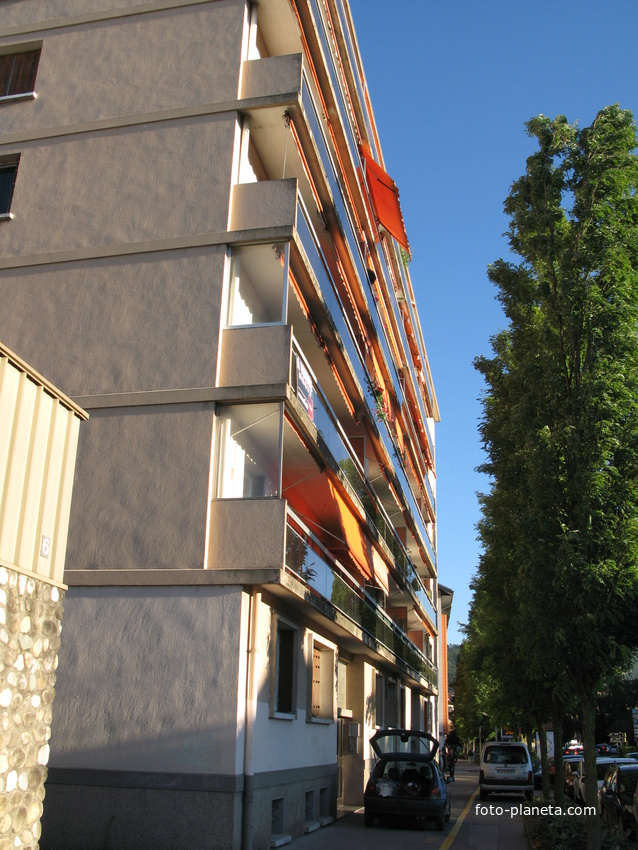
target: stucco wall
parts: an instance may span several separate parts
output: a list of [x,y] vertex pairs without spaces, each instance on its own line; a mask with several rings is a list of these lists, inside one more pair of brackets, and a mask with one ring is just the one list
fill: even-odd
[[90,426],[80,436],[67,548],[66,569],[201,569],[204,565],[205,534],[213,408],[209,403],[188,404],[91,411]]
[[183,250],[33,268],[3,270],[0,292],[0,339],[72,397],[108,393],[121,393],[187,387],[214,386],[219,328],[219,310],[226,246]]
[[[262,600],[259,609],[256,648],[253,660],[256,669],[258,698],[254,726],[254,739],[257,744],[251,768],[254,774],[272,771],[312,767],[336,763],[337,725],[334,719],[329,722],[307,720],[310,666],[308,631],[302,622],[298,624],[295,637],[297,659],[296,716],[292,719],[271,718],[271,696],[273,692],[275,655],[273,643],[276,639],[271,605]],[[288,624],[295,625],[294,617],[285,617],[284,610],[284,618]]]
[[[228,113],[99,132],[16,144],[15,149],[21,156],[12,203],[13,220],[1,237],[0,256],[16,256],[85,249],[89,246],[138,243],[205,233],[222,233],[226,230],[235,126],[234,113]],[[14,148],[8,144],[3,150],[10,154]]]
[[[151,5],[116,0],[28,0],[20,3],[3,4],[3,30],[14,25],[17,31],[10,36],[10,44],[42,39],[43,46],[36,82],[37,100],[27,112],[17,104],[3,107],[3,132],[81,124],[119,117],[235,100],[238,95],[244,4],[233,0],[184,8],[172,17],[171,26],[166,26],[166,13],[162,11],[100,20],[103,12]],[[67,22],[67,28],[51,28],[46,24],[57,19]],[[36,24],[33,31],[19,32],[20,24]]]
[[146,588],[70,588],[66,596],[64,633],[61,647],[52,738],[51,766],[79,769],[145,771],[235,775],[235,749],[238,732],[237,704],[241,617],[241,588],[182,587]]

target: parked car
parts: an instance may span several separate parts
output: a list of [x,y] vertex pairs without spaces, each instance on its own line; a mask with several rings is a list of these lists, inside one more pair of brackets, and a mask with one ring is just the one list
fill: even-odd
[[596,745],[596,749],[598,756],[608,756],[617,755],[617,748],[609,744],[602,743]]
[[[600,757],[596,759],[596,779],[598,792],[601,789],[607,770],[612,766],[616,764],[634,764],[635,760],[622,757]],[[574,800],[585,805],[586,797],[585,787],[586,783],[584,761],[579,763],[573,782],[574,796]]]
[[614,765],[608,769],[600,791],[600,808],[603,819],[610,826],[618,826],[625,830],[635,831],[635,823],[633,809],[634,797],[638,782],[638,763]]
[[532,762],[526,744],[518,742],[490,742],[485,745],[481,756],[479,778],[480,800],[485,801],[490,793],[513,793],[520,792],[530,801],[533,797],[534,783]]
[[574,789],[573,787],[574,779],[578,770],[578,766],[583,760],[583,756],[570,756],[563,758],[564,772],[564,790],[565,796],[570,797],[574,800]]
[[366,827],[373,827],[375,817],[396,816],[434,820],[437,829],[442,829],[450,817],[451,805],[451,793],[440,766],[434,759],[439,746],[435,738],[427,732],[395,729],[377,731],[370,742],[378,761],[372,771],[364,792],[364,822]]

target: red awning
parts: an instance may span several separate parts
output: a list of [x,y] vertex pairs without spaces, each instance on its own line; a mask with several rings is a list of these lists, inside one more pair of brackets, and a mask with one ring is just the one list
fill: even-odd
[[409,244],[400,205],[398,188],[392,179],[364,148],[359,148],[364,163],[366,180],[375,214],[378,223],[382,226],[410,253]]
[[352,562],[367,579],[374,579],[387,595],[389,591],[388,576],[388,568],[380,555],[376,551],[370,540],[363,531],[359,520],[354,515],[335,485],[328,479],[329,488],[337,510],[342,531],[347,547],[347,554]]

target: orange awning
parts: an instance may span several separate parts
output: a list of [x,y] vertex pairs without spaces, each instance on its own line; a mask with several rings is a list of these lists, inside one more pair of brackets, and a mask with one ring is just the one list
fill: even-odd
[[392,179],[364,148],[359,149],[364,162],[366,180],[377,221],[410,253],[409,244],[400,205],[398,188]]
[[389,591],[388,578],[388,569],[380,555],[375,550],[370,540],[364,532],[358,519],[353,513],[333,483],[328,479],[329,488],[339,515],[339,520],[345,541],[348,548],[348,554],[361,573],[369,579],[374,579],[387,595]]

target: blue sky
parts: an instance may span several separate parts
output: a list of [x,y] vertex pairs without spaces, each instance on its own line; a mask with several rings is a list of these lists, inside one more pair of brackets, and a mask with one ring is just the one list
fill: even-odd
[[526,0],[349,0],[388,173],[397,182],[413,258],[410,269],[442,419],[436,430],[439,581],[455,590],[449,642],[462,640],[457,624],[466,622],[470,594],[469,583],[478,563],[479,551],[475,528],[479,515],[476,492],[487,489],[487,481],[474,470],[484,460],[477,432],[483,383],[471,364],[475,356],[490,353],[490,337],[505,324],[486,272],[487,264],[508,254],[503,203],[513,182],[524,172],[526,159],[536,148],[525,133],[524,122],[535,115],[565,115],[569,121],[589,126],[600,108],[615,102],[638,115],[638,5],[635,0]]

